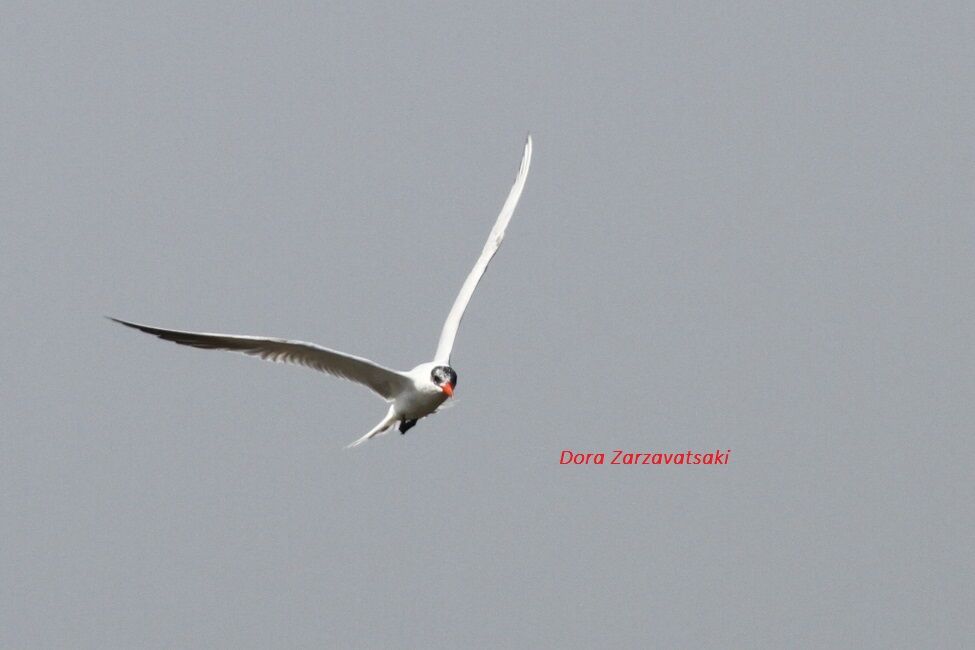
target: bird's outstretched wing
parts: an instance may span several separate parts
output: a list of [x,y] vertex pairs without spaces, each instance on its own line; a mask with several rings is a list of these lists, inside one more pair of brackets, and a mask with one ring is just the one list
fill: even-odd
[[282,339],[195,332],[162,329],[111,318],[113,321],[172,342],[197,348],[233,351],[259,357],[269,361],[298,364],[364,385],[388,400],[393,400],[395,396],[412,384],[411,380],[403,374],[386,368],[366,359],[328,349],[309,343]]
[[530,134],[526,142],[522,162],[514,183],[494,225],[478,260],[466,279],[452,307],[443,327],[435,357],[435,363],[449,365],[450,357],[455,338],[466,308],[480,280],[501,244],[507,226],[510,221],[523,190],[529,169],[532,152],[532,142]]

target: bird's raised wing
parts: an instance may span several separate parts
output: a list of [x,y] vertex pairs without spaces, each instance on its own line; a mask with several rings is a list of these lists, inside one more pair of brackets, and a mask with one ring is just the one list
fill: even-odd
[[282,339],[195,332],[162,329],[111,318],[113,321],[172,342],[197,348],[233,351],[259,357],[268,361],[298,364],[365,385],[388,400],[393,400],[398,393],[412,385],[412,381],[403,374],[386,368],[366,359],[331,350],[309,343]]
[[532,152],[532,142],[530,134],[526,142],[522,162],[514,183],[494,225],[478,260],[466,279],[452,307],[443,327],[435,357],[435,363],[449,365],[450,357],[455,338],[466,308],[480,280],[501,244],[506,228],[512,217],[523,190],[529,169]]

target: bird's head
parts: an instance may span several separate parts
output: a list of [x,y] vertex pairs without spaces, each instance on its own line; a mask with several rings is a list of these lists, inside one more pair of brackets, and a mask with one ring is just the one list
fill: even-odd
[[439,387],[443,393],[452,398],[454,388],[457,383],[457,375],[455,371],[448,366],[435,366],[431,372],[431,379],[435,385]]

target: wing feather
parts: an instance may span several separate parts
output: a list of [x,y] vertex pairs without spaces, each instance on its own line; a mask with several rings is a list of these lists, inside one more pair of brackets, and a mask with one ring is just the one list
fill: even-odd
[[115,322],[155,336],[161,339],[196,348],[232,351],[258,357],[268,361],[301,365],[367,386],[388,400],[392,399],[411,384],[411,380],[401,373],[381,366],[367,359],[331,350],[311,343],[283,339],[170,330],[133,323],[114,318],[109,319]]
[[530,134],[526,142],[520,167],[513,185],[476,263],[466,279],[452,307],[444,324],[435,356],[435,363],[449,365],[451,353],[455,338],[465,311],[478,284],[493,257],[499,248],[504,237],[506,229],[513,215],[523,190],[529,169],[532,152],[532,140]]

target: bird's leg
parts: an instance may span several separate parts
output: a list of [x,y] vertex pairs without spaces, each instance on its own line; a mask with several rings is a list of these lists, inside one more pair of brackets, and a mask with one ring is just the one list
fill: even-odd
[[404,419],[400,421],[399,429],[400,433],[405,435],[406,432],[411,428],[416,425],[417,421],[416,419]]

